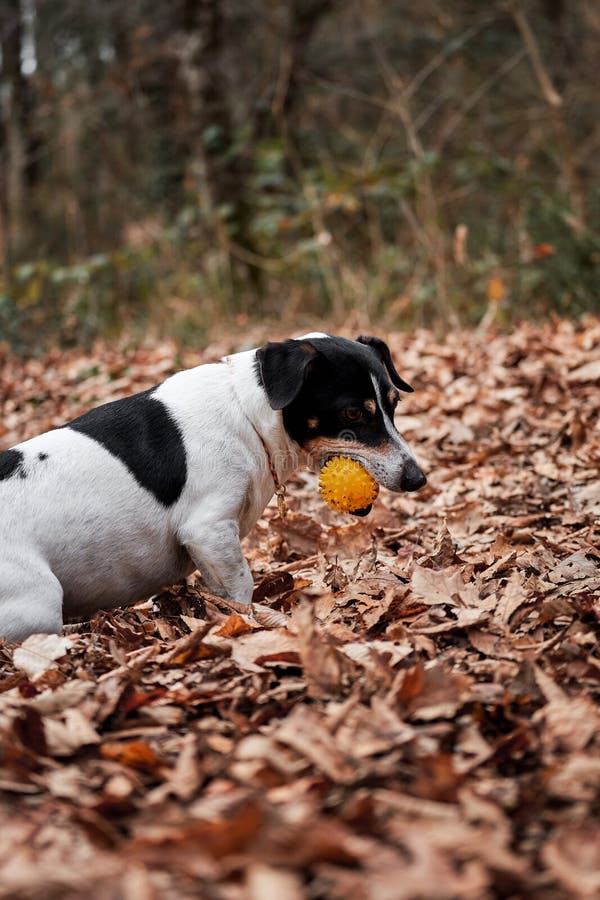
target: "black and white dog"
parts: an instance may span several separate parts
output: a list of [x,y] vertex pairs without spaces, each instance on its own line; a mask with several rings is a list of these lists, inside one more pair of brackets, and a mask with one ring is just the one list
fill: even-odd
[[64,617],[85,617],[97,611],[135,602],[199,569],[210,590],[249,611],[254,582],[239,541],[253,527],[279,482],[283,484],[301,464],[319,468],[331,455],[342,454],[358,459],[379,483],[393,491],[415,491],[427,482],[413,455],[392,422],[399,390],[412,391],[395,370],[387,345],[377,338],[360,337],[357,341],[316,333],[228,356],[221,361],[177,373],[152,390],[102,405],[67,424],[0,453],[0,634],[17,641],[35,632],[52,633],[61,631]]

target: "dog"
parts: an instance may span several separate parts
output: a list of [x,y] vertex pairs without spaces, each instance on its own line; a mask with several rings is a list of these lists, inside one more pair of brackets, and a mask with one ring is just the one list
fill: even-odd
[[333,454],[347,455],[361,462],[376,481],[392,491],[416,491],[427,482],[409,447],[393,424],[394,410],[402,391],[413,391],[397,372],[386,343],[378,338],[362,336],[355,340],[315,332],[300,338],[274,342],[172,375],[155,388],[97,407],[63,426],[0,452],[0,635],[17,642],[34,633],[61,633],[64,617],[82,619],[100,610],[132,604],[199,570],[208,589],[242,611],[252,612],[253,579],[239,541],[249,532],[272,497],[299,466],[307,464],[317,471]]

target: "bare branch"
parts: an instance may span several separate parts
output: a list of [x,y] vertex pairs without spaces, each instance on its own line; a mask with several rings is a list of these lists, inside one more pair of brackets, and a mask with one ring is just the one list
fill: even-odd
[[523,59],[525,51],[521,49],[507,59],[499,69],[491,74],[473,93],[468,96],[458,111],[450,118],[441,131],[437,147],[438,153],[470,111],[491,89],[497,83]]
[[554,86],[547,69],[543,61],[539,45],[523,9],[518,0],[506,0],[505,7],[512,17],[519,31],[527,52],[544,100],[551,106],[555,108],[562,107],[563,99]]

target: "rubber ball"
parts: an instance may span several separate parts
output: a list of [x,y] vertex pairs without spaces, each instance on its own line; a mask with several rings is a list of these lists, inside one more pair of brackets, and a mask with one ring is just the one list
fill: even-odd
[[358,461],[344,456],[334,456],[328,460],[321,470],[319,478],[319,487],[322,498],[331,508],[339,512],[352,512],[369,507],[378,495],[379,485]]

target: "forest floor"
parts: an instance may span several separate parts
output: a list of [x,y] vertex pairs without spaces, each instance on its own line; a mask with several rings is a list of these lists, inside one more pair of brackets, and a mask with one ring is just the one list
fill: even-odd
[[[598,633],[600,614],[600,321],[521,326],[509,335],[450,334],[442,345],[427,332],[388,336],[399,370],[416,388],[400,405],[397,422],[429,475],[428,487],[414,496],[382,492],[369,518],[359,520],[335,514],[322,504],[313,475],[301,472],[290,485],[290,516],[282,521],[271,504],[246,543],[261,609],[255,627],[227,611],[192,578],[147,602],[68,628],[65,637],[30,638],[22,648],[0,644],[0,896],[4,898],[223,898],[250,900],[535,897],[597,897],[600,893],[600,661]],[[0,448],[61,423],[91,406],[151,386],[177,367],[220,357],[232,347],[212,345],[202,356],[178,356],[172,344],[130,351],[99,343],[90,354],[69,351],[26,362],[0,352]]]

